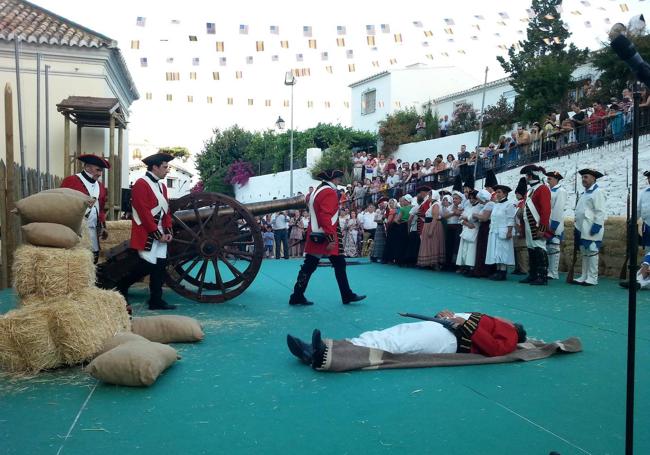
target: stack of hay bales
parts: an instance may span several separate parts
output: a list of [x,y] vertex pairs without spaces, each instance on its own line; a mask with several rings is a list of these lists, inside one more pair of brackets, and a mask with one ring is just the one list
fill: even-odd
[[[102,251],[99,253],[105,253],[107,251],[121,244],[126,241],[129,241],[131,236],[131,228],[132,222],[129,220],[120,220],[118,221],[107,221],[106,226],[108,233],[108,238],[101,242]],[[100,254],[100,258],[103,256]]]
[[[108,339],[118,332],[131,329],[125,299],[117,292],[95,288],[95,269],[92,252],[88,249],[87,230],[83,222],[89,197],[73,190],[58,189],[41,192],[17,202],[17,209],[23,223],[23,238],[27,242],[16,250],[13,267],[13,285],[19,298],[19,308],[0,317],[0,369],[15,373],[32,374],[42,370],[82,363],[92,359]],[[73,242],[71,233],[77,238]]]

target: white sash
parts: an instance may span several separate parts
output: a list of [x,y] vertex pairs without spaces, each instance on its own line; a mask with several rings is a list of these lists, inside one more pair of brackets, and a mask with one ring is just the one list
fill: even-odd
[[[322,186],[310,195],[308,207],[309,208],[311,227],[311,231],[317,233],[323,233],[324,231],[320,228],[314,209],[314,202],[318,194],[322,191],[326,189],[336,190],[327,184]],[[338,221],[339,213],[338,209],[335,214],[332,216],[331,220],[332,226]]]
[[[530,213],[539,227],[540,215],[537,209],[532,201],[532,195],[539,187],[529,189],[529,194],[526,200],[525,207],[526,211]],[[528,224],[528,220],[526,216],[524,219],[525,223]]]
[[85,215],[87,222],[88,227],[96,228],[99,211],[99,183],[95,182],[91,183],[82,173],[78,173],[77,176],[81,181],[86,189],[90,197],[94,198],[96,203],[91,207],[87,208]]
[[[161,219],[163,214],[168,213],[168,203],[163,194],[162,189],[159,182],[155,182],[147,176],[141,178],[151,187],[151,188],[158,201],[158,205],[151,209],[151,215],[155,217],[162,211]],[[137,225],[141,225],[142,223],[141,219],[134,206],[133,209],[133,219]]]

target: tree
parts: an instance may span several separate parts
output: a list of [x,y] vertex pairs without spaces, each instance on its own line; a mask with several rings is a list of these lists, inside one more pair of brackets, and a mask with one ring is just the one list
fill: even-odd
[[413,142],[420,139],[416,137],[416,127],[419,116],[414,108],[407,108],[402,110],[398,110],[392,113],[387,115],[385,119],[379,122],[379,135],[382,141],[382,152],[390,154],[396,150],[402,144]]
[[245,161],[241,160],[235,160],[228,168],[225,178],[226,182],[232,185],[238,185],[242,186],[246,185],[250,177],[256,175],[250,162]]
[[449,126],[449,134],[461,134],[463,133],[477,130],[479,125],[477,114],[472,105],[465,103],[461,103],[456,108],[453,113],[451,122]]
[[338,143],[333,145],[324,151],[320,159],[315,163],[310,171],[313,178],[317,180],[317,175],[324,170],[333,169],[337,169],[343,171],[346,175],[350,176],[353,167],[352,152],[346,144],[342,143]]
[[190,156],[190,152],[186,147],[177,146],[173,147],[167,147],[159,148],[158,153],[166,153],[171,155],[175,158],[180,159],[185,163]]
[[424,119],[426,126],[426,139],[436,139],[439,135],[439,124],[440,120],[437,110],[434,115],[430,106],[429,106],[426,111]]
[[[597,51],[592,54],[590,60],[594,67],[601,72],[599,79],[601,83],[601,90],[595,95],[601,100],[608,100],[612,97],[620,98],[621,93],[624,88],[630,88],[636,78],[625,62],[621,60],[611,48],[609,44],[603,43],[603,48]],[[640,55],[645,57],[646,61],[650,55],[650,35],[647,34],[642,36],[628,36],[635,46]]]
[[482,145],[486,146],[491,142],[497,142],[500,136],[509,131],[515,121],[514,108],[507,102],[506,98],[502,95],[494,106],[490,105],[485,108],[483,116],[482,131]]
[[505,71],[511,75],[513,87],[522,98],[521,111],[515,114],[524,121],[534,121],[539,120],[550,112],[564,109],[568,101],[568,93],[572,85],[571,76],[576,67],[586,60],[588,50],[579,50],[573,43],[567,46],[566,41],[571,36],[557,11],[557,7],[561,6],[562,0],[533,0],[531,7],[534,13],[528,24],[526,41],[518,41],[517,46],[511,46],[508,51],[508,61],[499,55],[497,59]]

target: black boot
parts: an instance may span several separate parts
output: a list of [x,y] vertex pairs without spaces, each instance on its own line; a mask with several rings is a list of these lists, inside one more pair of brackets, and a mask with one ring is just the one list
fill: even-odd
[[313,353],[313,348],[311,344],[308,344],[299,339],[288,334],[287,337],[287,344],[290,351],[293,355],[299,359],[302,363],[306,364],[311,365],[312,361]]
[[312,346],[313,350],[312,361],[311,365],[313,369],[319,369],[323,367],[325,360],[326,346],[322,340],[321,333],[318,329],[314,329],[312,336]]
[[533,280],[528,284],[532,285],[548,285],[548,258],[546,250],[542,248],[535,248],[536,260],[536,275],[534,280]]
[[289,300],[289,305],[303,305],[301,306],[313,305],[313,302],[307,300],[304,295],[311,276],[318,266],[319,258],[308,254],[306,257],[304,262],[300,269],[296,282],[294,286],[294,291]]
[[529,264],[529,269],[528,276],[520,281],[520,283],[528,284],[535,279],[537,263],[535,249],[528,248]]
[[333,266],[337,283],[339,288],[343,304],[347,304],[365,299],[366,295],[357,295],[350,288],[347,276],[345,258],[341,256],[330,256],[329,259]]
[[150,294],[150,298],[148,302],[148,306],[150,310],[171,310],[176,309],[176,306],[169,304],[162,299],[162,288],[164,280],[166,265],[166,259],[159,258],[156,264],[151,264],[149,277],[150,281],[149,286]]

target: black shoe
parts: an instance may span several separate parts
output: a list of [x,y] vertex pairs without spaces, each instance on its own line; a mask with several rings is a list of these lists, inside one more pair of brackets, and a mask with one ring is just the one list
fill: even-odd
[[489,276],[489,279],[493,281],[504,281],[507,279],[506,276],[505,272],[495,272],[495,273]]
[[531,285],[546,285],[548,284],[547,280],[546,280],[542,278],[535,278],[535,279],[530,281],[528,284]]
[[583,285],[584,282],[582,282],[575,280],[573,280],[569,282],[569,284],[576,285]]
[[177,308],[176,305],[169,304],[163,300],[158,301],[160,302],[154,303],[150,301],[148,306],[149,310],[173,310]]
[[595,284],[589,283],[585,281],[586,282],[579,283],[583,286],[587,287],[591,286],[595,286]]
[[534,280],[530,277],[532,276],[527,276],[527,277],[519,281],[519,283],[526,284],[528,284],[532,282]]
[[[620,287],[628,289],[629,287],[629,282],[627,281],[623,281],[619,282],[619,284]],[[635,288],[638,290],[642,289],[641,288],[640,284],[638,282],[636,283],[635,284]]]
[[324,366],[326,347],[322,340],[320,330],[314,329],[312,336],[312,349],[313,347],[312,361],[311,365],[313,369],[318,369]]
[[289,305],[296,306],[307,306],[315,304],[311,301],[308,301],[304,296],[297,298],[299,297],[294,297],[294,295],[292,294],[289,301]]
[[306,364],[311,365],[312,361],[313,353],[313,347],[299,339],[288,334],[287,337],[287,344],[290,351],[293,355],[299,359],[302,363]]
[[344,304],[348,304],[353,302],[357,302],[362,300],[366,298],[366,295],[358,295],[353,293],[352,295],[346,298],[344,298],[342,303]]
[[511,272],[512,275],[526,275],[526,272],[521,271],[517,270],[513,270],[515,271]]

